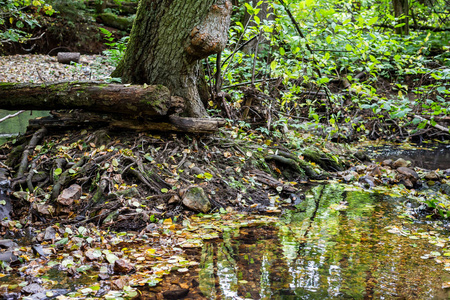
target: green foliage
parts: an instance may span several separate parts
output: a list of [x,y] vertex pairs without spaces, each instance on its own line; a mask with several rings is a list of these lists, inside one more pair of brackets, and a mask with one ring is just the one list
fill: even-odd
[[24,42],[33,36],[25,31],[28,29],[32,29],[39,26],[38,17],[41,14],[51,15],[55,12],[52,6],[48,4],[45,0],[0,0],[0,45],[4,43],[19,42]]
[[[329,137],[341,131],[339,124],[355,122],[352,111],[356,109],[365,109],[370,118],[379,122],[393,122],[399,126],[410,124],[415,113],[434,115],[447,115],[449,111],[449,88],[448,82],[450,71],[450,32],[433,30],[433,27],[449,27],[450,23],[446,18],[450,11],[443,0],[438,0],[427,6],[418,1],[411,1],[410,8],[415,18],[397,17],[393,15],[391,1],[366,1],[284,0],[285,7],[281,1],[253,1],[241,6],[231,25],[229,45],[222,55],[222,72],[225,87],[252,81],[263,92],[267,92],[265,81],[271,78],[282,78],[282,86],[278,103],[280,112],[299,117],[307,115],[311,123],[326,123],[330,128]],[[430,28],[430,30],[411,30],[409,35],[396,35],[395,29],[403,26],[408,20],[410,27]],[[262,35],[257,52],[254,40],[244,47],[241,46]],[[266,14],[261,15],[266,2],[270,7]],[[209,65],[215,65],[216,57],[211,57]],[[238,107],[242,104],[237,100],[231,104]],[[355,129],[364,130],[357,125],[352,125]]]
[[101,33],[105,35],[105,40],[108,42],[104,44],[110,47],[110,49],[103,51],[103,54],[107,56],[107,60],[114,66],[116,67],[119,63],[123,56],[125,52],[129,38],[129,36],[122,37],[121,39],[116,42],[114,42],[114,37],[113,37],[111,32],[104,28],[99,28],[101,32]]

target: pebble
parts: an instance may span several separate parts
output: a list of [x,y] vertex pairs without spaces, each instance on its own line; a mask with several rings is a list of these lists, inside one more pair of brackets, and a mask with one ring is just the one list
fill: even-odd
[[97,55],[81,55],[79,64],[66,65],[57,62],[56,56],[40,55],[13,55],[9,56],[0,56],[0,82],[42,83],[44,82],[67,81],[105,81],[116,67],[108,63],[105,56]]

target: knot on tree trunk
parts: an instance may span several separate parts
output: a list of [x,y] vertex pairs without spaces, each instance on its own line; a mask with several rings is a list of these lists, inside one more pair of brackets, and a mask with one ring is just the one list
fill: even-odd
[[186,52],[195,59],[201,59],[213,54],[218,53],[224,49],[226,45],[228,37],[228,31],[232,9],[232,3],[228,0],[219,0],[216,4],[212,5],[208,13],[202,23],[198,25],[191,31],[189,40],[186,48]]

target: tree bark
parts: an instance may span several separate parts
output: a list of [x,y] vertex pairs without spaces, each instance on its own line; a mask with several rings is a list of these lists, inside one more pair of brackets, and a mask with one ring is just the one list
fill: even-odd
[[0,84],[0,108],[8,110],[18,110],[22,109],[33,110],[74,109],[84,109],[90,111],[97,112],[123,114],[130,115],[134,117],[158,117],[163,116],[183,110],[184,102],[180,97],[172,97],[170,91],[165,87],[161,85],[147,86],[143,86],[116,84],[110,84],[90,82],[61,82],[45,85],[5,83]]
[[407,0],[393,0],[393,2],[394,14],[396,18],[400,18],[404,16],[404,18],[400,22],[405,23],[405,25],[398,27],[395,28],[396,33],[402,35],[409,35],[409,1]]
[[130,36],[130,40],[124,58],[111,76],[116,77],[121,77],[123,83],[148,84],[161,84],[168,87],[173,95],[185,98],[186,108],[184,115],[192,117],[203,117],[207,114],[204,106],[201,101],[197,87],[198,71],[198,60],[219,52],[224,49],[227,41],[232,5],[229,0],[141,0]]

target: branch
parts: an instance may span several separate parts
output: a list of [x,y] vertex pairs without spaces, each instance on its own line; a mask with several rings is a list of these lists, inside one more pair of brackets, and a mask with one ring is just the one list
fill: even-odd
[[15,117],[23,113],[24,111],[25,113],[25,110],[21,110],[13,114],[8,115],[0,119],[0,123],[1,123],[7,120],[8,119]]

